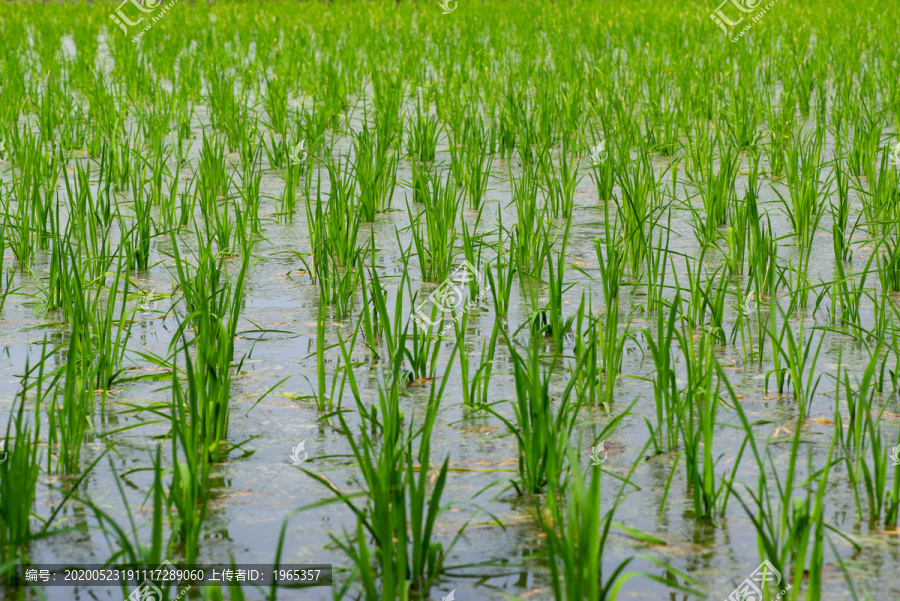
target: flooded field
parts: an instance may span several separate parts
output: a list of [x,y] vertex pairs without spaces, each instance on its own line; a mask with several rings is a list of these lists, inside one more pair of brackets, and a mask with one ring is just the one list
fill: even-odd
[[[900,405],[897,401],[900,309],[900,80],[895,3],[625,2],[371,2],[123,3],[0,4],[0,427],[0,600],[527,599],[900,600]],[[61,564],[72,567],[159,566],[331,564],[332,586],[217,584],[185,578],[49,586],[25,572]]]

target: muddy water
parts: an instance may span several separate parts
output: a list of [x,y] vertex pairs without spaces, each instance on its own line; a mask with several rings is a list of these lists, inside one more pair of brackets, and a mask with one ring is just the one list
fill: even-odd
[[[328,492],[290,462],[291,448],[303,440],[310,458],[300,467],[323,473],[342,490],[360,489],[349,448],[335,420],[321,420],[311,399],[316,381],[315,349],[318,294],[293,251],[308,252],[309,242],[301,204],[291,224],[267,223],[247,276],[241,330],[270,329],[237,339],[235,357],[247,355],[234,381],[229,440],[246,442],[250,454],[215,466],[212,497],[200,553],[202,562],[228,563],[231,554],[242,563],[272,562],[283,518],[295,508],[329,498]],[[607,422],[634,402],[632,415],[607,443],[606,472],[624,477],[635,466],[626,500],[616,512],[616,521],[661,538],[667,545],[651,545],[614,533],[603,555],[605,574],[638,552],[656,557],[697,579],[706,599],[724,599],[759,563],[754,527],[735,499],[730,502],[727,518],[715,526],[693,519],[691,497],[685,487],[684,458],[680,458],[664,510],[659,506],[676,454],[652,456],[644,416],[654,420],[652,360],[643,354],[640,334],[628,344],[610,416],[601,408],[584,408],[576,432],[584,469],[589,466],[588,452]],[[463,406],[458,363],[452,368],[431,443],[435,467],[449,454],[451,473],[445,499],[452,507],[441,516],[436,538],[447,545],[465,523],[469,525],[448,559],[450,576],[430,591],[436,599],[455,589],[457,599],[503,599],[505,594],[551,599],[547,562],[538,556],[544,547],[529,502],[502,488],[516,473],[516,446],[496,418]],[[114,451],[100,462],[80,490],[124,526],[128,518],[114,480],[119,477],[128,505],[140,525],[152,520],[147,495],[152,483],[151,454],[168,429],[143,407],[170,400],[167,379],[149,379],[161,372],[134,352],[165,354],[185,308],[164,298],[133,325],[125,375],[129,378],[107,396],[105,411],[94,416],[98,436],[87,443],[81,464],[88,465],[104,450],[103,434],[143,421],[146,425],[106,436]],[[897,598],[900,588],[894,577],[900,558],[897,535],[858,521],[844,465],[833,467],[827,495],[827,522],[863,545],[858,553],[843,539],[831,535],[859,590],[868,588],[875,599]],[[739,348],[723,347],[716,352],[751,422],[764,422],[755,428],[760,446],[768,439],[775,470],[783,480],[797,417],[797,401],[765,390],[765,373],[773,368],[768,344],[762,365],[747,363]],[[0,395],[5,415],[18,391],[26,357],[39,358],[43,336],[62,343],[58,315],[36,316],[26,294],[36,290],[34,277],[16,272],[23,294],[10,296],[0,315]],[[356,528],[350,512],[337,504],[306,510],[290,519],[283,561],[332,563],[340,570],[350,565],[329,539]],[[103,563],[113,551],[89,509],[71,500],[54,524],[71,532],[32,544],[33,562]],[[578,184],[566,264],[577,265],[600,282],[593,240],[601,234],[603,210],[592,182],[587,176]],[[389,308],[399,289],[397,230],[403,247],[410,245],[403,187],[396,188],[392,212],[379,215],[373,226],[380,272],[390,291]],[[834,414],[834,380],[839,360],[856,371],[867,359],[866,351],[848,337],[828,333],[816,368],[823,374],[809,417],[830,420]],[[496,231],[498,210],[507,226],[515,221],[506,161],[497,159],[478,232]],[[826,458],[834,425],[810,420],[804,424],[797,482],[808,473],[807,452],[818,470]],[[165,294],[173,289],[168,238],[155,239],[149,271],[132,274],[143,289]],[[722,455],[716,474],[730,471],[743,438],[737,417],[725,408],[719,411],[714,453]],[[489,341],[495,319],[490,300],[470,312],[465,339],[477,366],[484,341]],[[509,399],[513,391],[510,352],[502,345],[497,348],[489,397],[492,403]],[[352,354],[365,404],[377,400],[377,361],[358,343]],[[675,208],[671,249],[692,257],[700,255],[687,209]],[[570,266],[565,281],[577,283],[566,295],[566,314],[577,312],[582,291],[593,290],[594,299],[602,298],[600,286]],[[851,599],[850,592],[827,546],[823,599]],[[831,237],[817,234],[809,276],[832,280]],[[119,588],[43,589],[48,600],[122,598]],[[35,513],[46,519],[62,498],[58,478],[41,477]],[[764,178],[761,198],[779,237],[792,233],[781,203]],[[634,578],[625,587],[625,597],[643,599],[677,598],[648,578]],[[428,384],[412,384],[400,399],[406,415],[421,415],[428,398]],[[525,322],[525,300],[515,284],[507,324],[512,333]],[[325,336],[329,345],[350,334],[360,313],[345,321],[330,319]],[[737,481],[756,491],[757,472],[746,452]],[[284,185],[277,170],[263,174],[263,195],[276,196]],[[625,288],[622,315],[644,302],[643,287]],[[792,327],[827,324],[825,310],[794,317]],[[283,591],[283,599],[329,599],[327,588],[299,592]],[[604,502],[611,503],[621,484],[608,474],[604,479]],[[674,285],[676,274],[686,286],[684,260],[676,257],[666,285]],[[631,316],[633,331],[655,325],[638,307]],[[725,330],[730,333],[741,299],[729,298]],[[558,368],[551,390],[557,398],[565,386],[567,369]],[[444,340],[436,372],[443,375],[453,345]],[[639,558],[631,566],[666,578],[666,572]],[[339,348],[326,352],[329,382],[339,359]],[[415,290],[421,279],[415,257],[408,263]],[[442,138],[437,161],[449,165],[446,140]],[[37,253],[36,275],[46,274],[46,255]],[[403,161],[397,179],[411,180],[410,163]],[[788,238],[778,243],[784,259],[792,252]],[[260,213],[272,216],[275,204],[268,197]],[[342,137],[335,151],[347,152],[350,140]],[[263,599],[263,593],[246,588],[247,599]],[[561,351],[571,356],[573,342],[570,335]],[[681,359],[675,368],[683,386],[685,373]],[[856,268],[868,258],[865,250],[853,260]],[[473,226],[476,216],[466,209],[462,217]],[[347,389],[342,406],[355,407]],[[196,160],[200,143],[195,141],[189,156]],[[669,160],[656,157],[653,164],[663,169]],[[500,412],[512,417],[508,404],[498,404]],[[829,216],[823,218],[821,231],[830,231]],[[900,413],[893,398],[886,411]],[[355,428],[359,421],[351,411],[347,419]],[[895,430],[884,428],[890,442]],[[367,241],[368,223],[360,236]],[[738,190],[747,184],[741,175]]]

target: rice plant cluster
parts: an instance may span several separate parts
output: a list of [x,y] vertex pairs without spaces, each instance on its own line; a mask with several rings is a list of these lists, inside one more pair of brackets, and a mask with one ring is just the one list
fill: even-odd
[[[0,3],[0,427],[0,598],[73,599],[74,588],[21,583],[16,570],[46,564],[331,563],[335,581],[331,588],[172,586],[164,599],[460,599],[666,599],[898,600],[900,556],[900,65],[900,5],[873,0],[758,3],[461,0],[448,2],[131,2]],[[79,587],[78,598],[128,598],[126,587]]]

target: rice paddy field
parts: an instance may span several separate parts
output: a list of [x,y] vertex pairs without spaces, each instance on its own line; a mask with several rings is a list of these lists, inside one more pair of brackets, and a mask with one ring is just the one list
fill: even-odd
[[[724,3],[536,0],[167,2],[0,2],[0,600],[614,600],[899,600],[900,596],[900,367],[900,5],[892,1],[728,0]],[[123,582],[47,583],[26,574],[50,566],[160,566],[331,564],[332,584],[203,582],[188,575]]]

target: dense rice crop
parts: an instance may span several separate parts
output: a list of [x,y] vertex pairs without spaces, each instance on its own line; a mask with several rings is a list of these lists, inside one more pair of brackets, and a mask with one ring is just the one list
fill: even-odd
[[897,3],[729,0],[724,3],[595,1],[197,2],[0,3],[0,420],[0,599],[137,598],[128,585],[46,586],[20,578],[26,568],[52,564],[334,564],[334,585],[316,588],[160,585],[164,599],[734,599],[898,599],[900,478],[900,74]]

